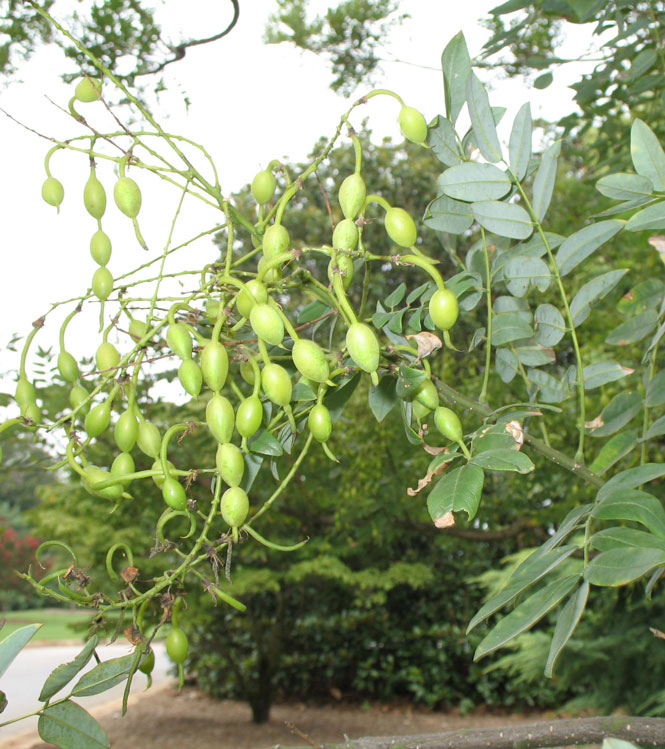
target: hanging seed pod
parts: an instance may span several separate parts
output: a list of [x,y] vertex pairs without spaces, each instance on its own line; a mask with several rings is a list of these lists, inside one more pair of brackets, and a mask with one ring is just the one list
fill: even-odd
[[417,231],[415,223],[407,211],[398,207],[392,207],[386,212],[385,219],[385,228],[389,236],[393,242],[401,247],[408,248],[416,244],[417,236]]
[[110,259],[112,250],[112,245],[109,237],[100,229],[94,233],[90,241],[90,252],[93,259],[99,266],[105,266]]
[[261,425],[263,420],[263,406],[260,400],[257,396],[251,396],[242,401],[237,410],[236,417],[236,427],[238,432],[242,437],[247,438],[251,437],[257,432]]
[[421,112],[413,107],[403,106],[400,112],[398,121],[402,133],[406,139],[412,142],[420,144],[424,143],[427,139],[428,129],[426,121]]
[[114,345],[106,341],[101,344],[98,348],[95,355],[96,366],[99,371],[103,371],[111,369],[115,367],[119,364],[121,357],[119,353]]
[[220,444],[219,443],[216,454],[216,467],[223,481],[230,487],[239,486],[243,477],[245,464],[243,455],[240,449],[234,443],[229,442]]
[[177,479],[170,476],[164,479],[161,488],[164,501],[172,508],[178,510],[185,510],[187,506],[187,496],[184,488]]
[[65,381],[73,383],[78,379],[80,373],[78,364],[73,356],[68,352],[63,349],[60,352],[58,356],[57,364],[59,372]]
[[201,367],[203,378],[209,388],[215,392],[220,391],[224,385],[227,379],[229,363],[226,349],[219,341],[209,341],[202,350],[201,355]]
[[[133,459],[129,452],[121,452],[113,461],[110,472],[111,476],[118,477],[125,476],[135,472],[135,464]],[[132,479],[126,479],[119,483],[126,488],[131,484]]]
[[364,323],[356,322],[349,327],[346,337],[346,342],[347,350],[354,363],[362,370],[369,373],[375,372],[378,367],[380,358],[380,348],[378,340],[372,328]]
[[41,192],[42,198],[46,203],[59,209],[60,206],[64,198],[64,187],[60,181],[53,177],[47,177],[47,178],[42,185]]
[[255,278],[245,284],[249,294],[243,290],[238,294],[236,302],[236,307],[239,313],[243,317],[248,317],[252,309],[256,303],[265,303],[268,298],[268,292],[266,286]]
[[115,182],[113,193],[115,202],[117,207],[123,214],[132,219],[137,217],[140,211],[142,202],[142,197],[140,189],[138,185],[132,178],[126,177],[122,177]]
[[206,422],[211,433],[216,440],[220,443],[225,443],[230,442],[233,434],[235,419],[233,407],[229,400],[220,394],[214,394],[206,406]]
[[307,422],[308,428],[316,440],[321,443],[327,442],[332,432],[332,421],[330,413],[327,407],[318,402],[311,410]]
[[98,179],[93,168],[84,188],[84,205],[88,213],[95,219],[100,220],[104,215],[106,208],[106,193],[102,184]]
[[290,246],[290,238],[288,230],[280,224],[273,224],[268,227],[265,232],[263,237],[262,246],[264,256],[269,259],[289,250]]
[[245,491],[239,487],[230,487],[222,496],[220,506],[222,517],[229,526],[236,528],[243,525],[249,513],[249,500]]
[[193,348],[192,339],[187,326],[181,322],[176,322],[168,326],[166,337],[167,342],[170,348],[177,356],[183,360],[190,360]]
[[273,345],[280,345],[284,337],[284,324],[278,312],[267,303],[257,303],[252,307],[249,317],[251,327],[259,338]]
[[181,384],[187,393],[194,397],[198,396],[201,392],[203,381],[203,376],[200,368],[196,361],[192,359],[186,359],[181,364],[178,370],[178,377]]
[[137,441],[138,448],[148,457],[157,458],[160,452],[162,438],[158,427],[153,423],[146,421],[140,421],[138,428]]
[[276,187],[276,179],[270,170],[264,170],[257,173],[251,184],[251,191],[254,198],[259,205],[264,205],[270,202],[274,195]]
[[93,438],[99,436],[108,428],[110,423],[111,403],[110,399],[108,399],[92,408],[86,416],[84,423],[85,429],[88,435]]
[[317,383],[325,382],[329,377],[329,366],[324,352],[319,345],[310,340],[301,338],[295,341],[291,354],[293,362],[300,373],[305,377]]
[[430,299],[429,306],[429,313],[435,325],[442,330],[446,331],[453,327],[457,320],[459,315],[459,309],[456,295],[450,289],[446,288],[437,290]]
[[139,429],[138,420],[132,408],[129,408],[121,414],[116,423],[114,430],[114,436],[116,444],[120,450],[127,453],[132,450],[137,441]]
[[292,383],[287,371],[280,365],[271,362],[264,367],[261,374],[262,388],[268,398],[275,404],[283,407],[289,404],[292,396]]
[[339,203],[342,211],[345,218],[354,220],[362,208],[366,197],[366,187],[363,179],[360,174],[354,173],[345,178],[340,187],[338,195]]

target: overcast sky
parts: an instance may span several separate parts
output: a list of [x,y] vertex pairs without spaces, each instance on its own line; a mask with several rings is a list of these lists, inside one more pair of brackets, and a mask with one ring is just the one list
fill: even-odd
[[[319,136],[332,134],[349,101],[329,90],[330,74],[325,59],[281,45],[268,47],[261,42],[265,23],[275,0],[254,0],[242,4],[239,24],[226,39],[189,50],[185,60],[166,68],[167,91],[153,107],[156,118],[168,131],[185,135],[205,146],[217,165],[223,189],[228,193],[241,187],[272,159],[302,160]],[[83,209],[82,192],[89,170],[86,155],[58,152],[51,161],[52,172],[65,186],[65,199],[59,215],[41,200],[40,191],[44,177],[43,158],[51,144],[0,115],[0,150],[4,178],[0,183],[0,202],[2,206],[4,271],[0,279],[0,337],[3,347],[14,332],[27,333],[31,322],[49,309],[50,303],[84,293],[96,268],[88,250],[89,239],[97,224]],[[391,32],[377,86],[391,88],[430,119],[444,110],[440,65],[441,49],[458,30],[464,31],[472,55],[478,53],[488,33],[477,23],[495,3],[473,0],[462,3],[404,0],[402,7],[412,18]],[[20,80],[3,89],[0,106],[19,121],[43,134],[62,139],[84,132],[64,111],[74,88],[61,83],[58,75],[66,64],[57,48],[44,48],[20,69]],[[101,163],[98,175],[107,188],[109,203],[102,225],[113,241],[113,256],[108,266],[114,276],[159,255],[164,248],[178,194],[148,175],[133,173],[143,189],[144,203],[139,220],[151,253],[138,247],[129,221],[112,205],[111,190],[115,178],[112,166]],[[566,71],[547,92],[536,92],[481,70],[481,78],[490,80],[492,103],[509,104],[508,123],[525,99],[533,100],[533,114],[556,119],[573,106],[568,84],[578,73]],[[355,122],[367,116],[378,140],[387,134],[399,139],[397,124],[398,106],[394,100],[378,96],[362,109]],[[90,304],[71,326],[66,345],[76,356],[95,353],[98,308]],[[198,0],[188,3],[188,19],[202,18],[203,27],[185,28],[184,34],[195,37],[227,24],[226,3]],[[190,200],[176,228],[175,237],[179,241],[219,222],[218,213],[200,209]],[[200,267],[217,254],[207,238],[176,256],[166,270]],[[113,127],[100,102],[85,106],[85,116],[100,127]],[[43,346],[56,345],[60,318],[56,314],[35,342]],[[17,356],[2,352],[0,371],[7,373],[18,366]],[[164,19],[172,28],[183,22],[180,3],[178,14]],[[569,41],[572,48],[584,44],[588,29]],[[351,98],[356,99],[369,89],[361,86]],[[185,92],[192,104],[187,108],[182,101]],[[218,19],[205,15],[217,7]]]

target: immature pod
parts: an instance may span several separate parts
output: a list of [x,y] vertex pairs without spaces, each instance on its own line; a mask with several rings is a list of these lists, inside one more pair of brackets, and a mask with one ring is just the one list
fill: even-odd
[[455,412],[448,408],[443,406],[438,406],[434,413],[434,421],[437,428],[442,435],[455,442],[459,443],[463,443],[463,433],[460,419]]
[[82,485],[91,495],[112,500],[116,500],[121,498],[123,491],[122,483],[118,482],[102,489],[93,489],[94,484],[111,479],[111,474],[107,471],[99,467],[92,465],[88,465],[84,470],[81,480]]
[[206,407],[206,422],[211,433],[218,443],[225,443],[230,442],[233,434],[235,419],[233,407],[229,400],[225,397],[217,393],[209,401]]
[[338,194],[339,203],[342,211],[345,218],[354,220],[362,208],[366,197],[366,188],[364,180],[360,174],[354,173],[345,178],[340,187]]
[[240,365],[240,373],[243,380],[250,385],[254,386],[255,378],[255,373],[254,368],[249,361],[243,361]]
[[329,377],[329,365],[324,352],[318,344],[308,339],[301,338],[295,341],[291,354],[293,362],[300,373],[305,377],[317,383],[325,382]]
[[332,432],[332,421],[330,413],[327,407],[318,402],[309,413],[307,425],[309,430],[317,441],[323,443],[327,442]]
[[276,187],[276,179],[270,170],[262,170],[256,174],[251,184],[251,191],[255,201],[261,205],[268,204],[274,195]]
[[252,308],[250,312],[249,318],[251,326],[257,336],[268,343],[275,345],[280,345],[284,337],[284,325],[280,315],[273,307],[266,303],[257,303]]
[[201,353],[201,367],[203,378],[209,388],[215,392],[221,390],[227,380],[229,362],[227,352],[225,346],[219,342],[210,340],[204,347]]
[[428,131],[426,120],[419,110],[408,106],[403,106],[400,112],[398,121],[402,133],[406,139],[412,142],[420,144],[426,142]]
[[145,336],[148,331],[148,327],[147,322],[136,319],[132,319],[129,326],[129,333],[132,338],[136,341],[141,340]]
[[216,453],[216,467],[223,481],[230,487],[239,486],[243,477],[245,465],[243,454],[237,446],[231,442],[219,444]]
[[269,259],[289,250],[290,246],[290,238],[288,230],[280,224],[271,224],[265,231],[263,236],[262,247],[264,256]]
[[[89,395],[88,391],[80,384],[75,384],[71,389],[69,395],[70,408],[75,409],[87,399]],[[89,411],[90,405],[88,403],[79,410],[79,414],[82,416]]]
[[187,498],[185,489],[178,480],[171,476],[164,478],[161,488],[164,501],[172,508],[178,510],[185,510],[187,506]]
[[[157,487],[161,489],[163,485],[165,478],[162,464],[161,459],[157,458],[151,466],[151,470],[159,472],[152,476],[153,481]],[[169,472],[175,471],[175,466],[172,462],[167,460],[167,468]]]
[[208,320],[213,323],[217,320],[218,315],[220,306],[220,302],[217,300],[211,299],[206,302],[205,311],[205,315]]
[[242,401],[237,410],[236,417],[236,427],[238,432],[242,437],[247,438],[251,437],[257,432],[261,425],[263,420],[263,406],[260,400],[257,396],[252,395]]
[[41,410],[35,401],[33,401],[28,403],[21,407],[21,415],[26,419],[36,424],[40,423],[42,419],[42,414]]
[[105,266],[111,258],[112,246],[110,238],[100,229],[94,233],[90,241],[90,252],[93,259],[99,266]]
[[110,422],[111,404],[111,400],[107,399],[91,409],[85,418],[84,425],[86,431],[89,436],[93,438],[102,434],[109,426]]
[[162,438],[158,427],[154,423],[143,420],[139,422],[137,438],[137,445],[142,452],[149,457],[156,458],[159,456],[161,447]]
[[432,410],[436,409],[439,405],[439,397],[437,389],[432,380],[426,378],[418,387],[415,392],[415,400],[425,406],[427,409]]
[[429,306],[429,313],[435,325],[442,330],[446,331],[453,327],[457,320],[459,315],[459,308],[456,295],[450,289],[446,288],[437,290],[430,299]]
[[[135,464],[130,452],[121,452],[113,461],[110,472],[112,476],[117,477],[125,476],[135,472]],[[122,486],[127,487],[131,484],[132,479],[126,479],[120,482]]]
[[348,255],[340,253],[336,256],[336,261],[331,259],[328,265],[327,273],[330,283],[333,283],[334,274],[337,273],[341,274],[344,289],[348,289],[353,279],[354,271],[354,266],[352,258]]
[[378,367],[380,358],[380,349],[379,342],[372,328],[364,323],[356,322],[349,327],[346,337],[346,344],[347,350],[351,358],[357,367],[368,373],[375,372]]
[[80,373],[78,364],[73,356],[68,352],[63,349],[59,353],[57,362],[58,370],[65,381],[73,383],[78,379]]
[[36,391],[33,384],[25,377],[20,377],[17,383],[15,393],[15,399],[20,408],[36,401]]
[[281,365],[272,362],[264,366],[261,376],[261,382],[263,390],[267,397],[275,404],[283,407],[289,404],[292,396],[292,383],[288,373]]
[[359,238],[358,227],[352,219],[346,218],[337,224],[333,232],[332,244],[335,249],[352,250],[356,248]]
[[59,209],[60,206],[64,198],[64,187],[60,181],[53,177],[49,176],[42,185],[41,192],[43,200],[48,204]]
[[393,242],[401,247],[408,248],[416,244],[417,236],[417,231],[415,223],[407,211],[398,207],[392,207],[386,212],[385,219],[385,228],[389,236]]
[[103,371],[111,369],[115,367],[119,364],[121,356],[114,345],[107,341],[104,341],[98,348],[95,355],[96,366],[99,371]]
[[181,384],[187,393],[194,397],[198,396],[201,392],[203,381],[203,376],[200,368],[197,362],[192,359],[183,360],[178,370],[178,377]]
[[166,339],[169,346],[176,355],[183,360],[190,360],[193,348],[192,339],[187,326],[181,322],[176,322],[169,325],[167,330]]
[[92,170],[84,188],[84,205],[88,213],[94,218],[100,220],[104,215],[106,208],[106,193],[102,184],[98,179],[94,170]]
[[186,635],[183,630],[175,627],[169,632],[166,642],[166,649],[168,655],[175,664],[182,664],[186,659],[188,651],[188,640]]
[[99,99],[101,94],[102,82],[96,78],[85,77],[78,82],[76,86],[74,95],[77,100],[83,103],[90,103]]
[[420,422],[433,410],[419,400],[414,400],[412,404],[412,411],[415,418]]
[[231,527],[236,528],[243,525],[249,513],[249,500],[246,492],[239,487],[231,487],[224,492],[221,499],[220,508],[223,520]]
[[106,267],[100,267],[94,272],[91,286],[94,294],[101,301],[105,301],[110,295],[113,289],[114,280],[112,275]]
[[239,313],[243,317],[248,317],[252,309],[256,303],[265,303],[268,298],[268,292],[266,286],[255,278],[245,284],[248,292],[241,290],[236,300],[236,307]]
[[140,211],[142,202],[142,197],[140,189],[137,183],[131,177],[122,177],[115,182],[113,193],[115,202],[118,208],[123,214],[132,219],[137,217]]
[[269,283],[276,284],[282,279],[283,275],[282,270],[278,267],[273,267],[264,273],[263,274],[263,269],[270,259],[263,255],[259,260],[257,266],[257,270],[264,280]]
[[139,424],[133,409],[129,408],[121,414],[116,423],[114,430],[114,435],[115,441],[120,450],[124,452],[128,452],[132,450],[137,441],[139,429]]

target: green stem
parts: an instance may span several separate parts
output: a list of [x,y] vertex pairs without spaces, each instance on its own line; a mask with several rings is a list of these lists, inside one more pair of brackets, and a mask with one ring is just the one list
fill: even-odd
[[486,299],[487,313],[486,346],[485,369],[483,375],[483,381],[479,399],[480,403],[487,403],[487,393],[491,368],[491,356],[492,352],[491,345],[492,335],[493,313],[491,283],[491,272],[489,258],[489,252],[485,230],[481,226],[481,232],[483,244],[486,278]]

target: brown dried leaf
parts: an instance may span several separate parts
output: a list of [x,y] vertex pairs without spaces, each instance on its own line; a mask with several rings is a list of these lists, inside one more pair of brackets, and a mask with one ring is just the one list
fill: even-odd
[[418,358],[421,359],[430,355],[434,351],[442,347],[442,342],[440,338],[431,332],[424,331],[416,334],[408,335],[405,337],[408,339],[415,339],[417,344]]
[[518,451],[521,449],[524,443],[524,433],[521,424],[519,420],[512,420],[505,425],[505,429],[513,438],[515,442],[515,446]]
[[661,639],[665,639],[665,633],[655,628],[650,627],[650,630],[652,634],[656,637]]
[[655,235],[647,239],[648,243],[657,250],[663,260],[665,261],[665,235]]
[[139,572],[138,568],[132,566],[128,566],[121,571],[120,575],[124,582],[128,584],[134,582],[138,576]]
[[596,429],[604,425],[604,422],[601,414],[594,419],[590,421],[585,422],[585,428],[590,429]]
[[140,630],[133,625],[128,625],[124,631],[124,635],[131,644],[135,646],[141,643],[142,639]]
[[455,525],[455,519],[451,510],[442,516],[436,519],[434,523],[437,528],[444,529]]
[[407,488],[407,492],[408,496],[415,496],[425,487],[430,484],[433,478],[441,474],[447,468],[449,464],[443,463],[432,472],[428,472],[424,477],[419,480],[418,485],[416,489]]

